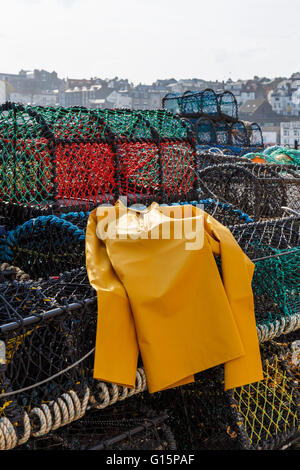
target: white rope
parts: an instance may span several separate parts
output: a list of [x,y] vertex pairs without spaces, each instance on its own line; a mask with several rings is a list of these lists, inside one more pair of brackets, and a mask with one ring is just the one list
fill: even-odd
[[[129,389],[126,387],[111,383],[109,384],[102,382],[97,383],[96,387],[101,390],[97,397],[102,401],[94,407],[97,409],[103,409],[119,401],[123,401],[125,399],[142,392],[146,389],[146,377],[143,369],[139,368],[136,373],[136,383],[135,388]],[[93,396],[90,397],[90,401],[94,406],[96,402],[97,404],[97,399]]]
[[[71,390],[48,404],[44,403],[38,407],[34,407],[31,411],[29,416],[25,411],[23,419],[24,433],[22,437],[18,439],[15,427],[7,417],[0,418],[0,450],[7,450],[12,449],[17,445],[25,444],[31,436],[36,437],[40,437],[49,433],[80,418],[85,414],[90,394],[88,387],[81,403],[75,391]],[[38,421],[38,428],[32,425],[32,421]]]
[[[39,406],[32,409],[29,415],[24,411],[23,420],[24,432],[22,437],[18,438],[15,427],[7,417],[0,418],[0,450],[9,450],[28,441],[31,436],[38,438],[45,435],[82,417],[86,412],[89,402],[96,403],[95,397],[90,396],[90,391],[87,386],[82,402],[74,390],[64,393],[54,401],[49,402],[48,404],[44,403]],[[126,387],[111,383],[98,382],[97,387],[100,390],[99,397],[103,402],[96,405],[96,409],[102,409],[117,402],[139,393],[143,392],[146,388],[146,377],[143,369],[139,368],[136,373],[136,381],[135,388],[130,390]]]
[[295,314],[290,317],[277,320],[275,322],[268,325],[259,325],[257,328],[258,338],[260,343],[273,339],[283,334],[287,334],[300,328],[300,314]]

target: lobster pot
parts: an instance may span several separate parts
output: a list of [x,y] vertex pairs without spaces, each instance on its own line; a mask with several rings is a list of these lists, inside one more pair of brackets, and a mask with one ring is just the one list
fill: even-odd
[[180,114],[183,116],[188,116],[205,114],[220,119],[225,119],[229,121],[238,120],[238,106],[235,97],[231,92],[227,91],[221,93],[217,93],[211,89],[205,89],[201,91],[187,91],[182,94],[178,93],[176,94],[170,93],[165,96],[162,101],[162,107],[167,110],[175,114]]
[[202,104],[202,95],[198,93],[195,93],[187,91],[182,95],[181,102],[181,111],[182,115],[197,114],[201,112]]
[[180,114],[182,109],[181,100],[181,94],[179,93],[169,93],[164,97],[162,101],[162,108],[174,114]]
[[137,397],[131,400],[113,405],[108,410],[91,410],[87,412],[85,416],[66,427],[61,428],[55,432],[35,440],[31,440],[25,445],[20,449],[37,450],[176,450],[176,443],[168,422],[168,415],[165,413],[158,413],[143,405],[143,401]]
[[[281,217],[284,213],[284,207],[288,204],[295,205],[291,192],[295,191],[294,187],[298,185],[296,176],[292,181],[283,178],[276,173],[273,169],[265,165],[265,171],[260,173],[258,172],[260,165],[252,164],[236,164],[225,163],[217,165],[210,165],[198,171],[200,190],[201,197],[208,197],[219,198],[222,202],[226,202],[231,204],[248,214],[256,220],[267,218]],[[290,194],[289,204],[287,198],[287,189],[288,183]],[[201,163],[201,155],[199,159]]]
[[263,146],[263,139],[262,132],[260,126],[256,123],[251,123],[248,128],[249,139],[249,143],[250,147],[255,147],[262,148]]
[[[90,355],[76,367],[69,368],[93,349],[95,342],[95,326],[97,311],[95,292],[90,286],[84,269],[41,282],[5,282],[0,285],[1,298],[0,325],[1,362],[0,369],[0,395],[11,392],[17,392],[0,398],[0,422],[10,429],[9,438],[3,443],[0,436],[0,448],[11,448],[28,440],[30,436],[37,436],[45,431],[44,423],[46,417],[46,430],[58,427],[80,415],[86,399],[88,383],[92,376],[93,356]],[[66,413],[65,419],[62,418],[62,413]]]
[[87,278],[86,270],[82,268],[38,282],[30,281],[7,281],[0,284],[0,293],[2,300],[0,308],[0,450],[9,450],[54,432],[58,429],[80,419],[91,409],[101,410],[143,392],[146,388],[146,377],[140,362],[136,374],[135,388],[131,389],[93,379],[94,352],[97,315],[97,297]]
[[[297,406],[299,395],[295,379],[290,370],[276,355],[271,355],[268,350],[262,350],[264,380],[224,392],[223,367],[216,367],[196,375],[196,382],[177,389],[168,390],[149,398],[149,403],[157,409],[164,407],[170,410],[172,429],[180,451],[186,448],[192,450],[247,450],[280,449],[287,445],[294,440],[298,432],[298,422]],[[182,428],[186,430],[183,434]]]
[[214,124],[211,120],[203,118],[201,118],[196,122],[195,126],[197,139],[197,144],[200,145],[212,145],[216,144],[216,133]]
[[51,134],[47,125],[43,118],[33,110],[27,111],[24,107],[15,105],[9,103],[0,106],[0,200],[20,205],[20,204],[29,205],[31,202],[43,207],[53,202],[54,196],[53,165],[50,142]]
[[249,139],[247,130],[245,125],[242,121],[238,121],[238,122],[233,123],[231,127],[231,140],[233,145],[236,145],[242,147],[249,147]]
[[207,89],[202,92],[201,97],[201,112],[208,115],[213,116],[218,116],[219,114],[219,110],[218,99],[216,94],[213,90]]
[[193,129],[189,121],[181,118],[167,111],[163,110],[140,110],[138,113],[146,120],[147,120],[152,128],[163,138],[187,138],[189,134],[193,133]]
[[230,118],[236,120],[238,119],[238,107],[235,95],[228,91],[225,91],[225,92],[218,94],[218,101],[220,112],[221,116],[222,115],[226,118]]
[[230,145],[230,129],[227,123],[225,122],[217,122],[215,125],[216,137],[216,141],[217,145],[223,146]]
[[232,233],[243,250],[255,264],[252,286],[254,298],[255,313],[259,339],[263,342],[278,337],[283,334],[297,330],[300,326],[299,308],[300,304],[300,280],[299,271],[300,255],[299,244],[300,240],[299,227],[300,218],[292,217],[278,220],[246,224],[239,226],[231,227]]
[[[31,219],[15,229],[8,232],[6,239],[2,240],[1,247],[1,260],[18,267],[33,279],[46,278],[50,276],[56,276],[65,271],[80,267],[85,265],[85,231],[72,223],[66,218],[60,218],[52,215]],[[75,215],[75,221],[82,218]]]
[[[82,108],[59,108],[25,107],[11,103],[0,106],[0,217],[6,217],[12,214],[15,221],[8,229],[39,215],[58,214],[71,211],[88,211],[103,203],[115,203],[120,196],[128,197],[132,202],[166,202],[176,197],[188,199],[196,187],[195,156],[195,148],[192,136],[186,125],[178,118],[171,119],[169,114],[157,115],[149,113],[154,128],[142,114],[133,111],[117,110],[113,112],[108,110],[95,111]],[[156,129],[160,129],[167,137],[162,137]],[[179,134],[185,137],[173,137]]]
[[[272,194],[276,194],[277,202],[281,204],[281,208],[287,212],[293,212],[300,213],[300,174],[291,166],[263,164],[259,163],[252,163],[244,162],[244,166],[256,177],[259,178],[261,186],[263,187],[264,193]],[[272,206],[276,202],[272,199],[265,198],[264,209],[261,216],[272,214]]]

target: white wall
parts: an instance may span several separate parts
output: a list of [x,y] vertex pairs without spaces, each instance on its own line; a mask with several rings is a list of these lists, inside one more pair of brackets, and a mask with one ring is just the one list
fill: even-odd
[[280,141],[281,145],[289,145],[292,147],[294,147],[295,140],[297,140],[299,145],[300,145],[300,121],[292,121],[290,122],[284,122],[280,124]]
[[5,102],[6,100],[6,88],[5,81],[0,80],[0,104]]
[[265,145],[276,145],[277,143],[277,133],[274,131],[262,131],[263,138],[264,144]]

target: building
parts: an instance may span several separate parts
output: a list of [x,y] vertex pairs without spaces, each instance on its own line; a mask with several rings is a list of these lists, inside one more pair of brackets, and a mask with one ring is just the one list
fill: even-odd
[[300,116],[300,73],[294,73],[290,79],[286,79],[279,82],[275,88],[268,93],[268,99],[271,105],[273,110],[277,113],[286,116]]
[[281,122],[280,127],[280,144],[283,145],[287,145],[293,148],[297,148],[300,147],[300,119],[299,121]]
[[261,127],[264,145],[269,146],[280,145],[280,127],[279,125],[275,126],[269,125],[265,125]]
[[42,93],[34,94],[28,94],[11,92],[9,96],[9,100],[16,103],[20,103],[25,105],[32,104],[30,105],[47,106],[55,106],[57,103],[57,93],[46,92]]
[[93,107],[105,107],[101,105],[105,102],[107,96],[113,92],[104,81],[103,84],[95,84],[88,86],[84,85],[80,86],[74,86],[73,88],[69,88],[59,93],[58,100],[59,104],[66,107],[76,106],[80,106],[89,107],[93,104]]
[[275,123],[280,122],[280,116],[274,112],[270,104],[267,99],[259,98],[261,99],[255,99],[246,101],[239,109],[239,115],[240,119],[258,123],[262,125],[266,124]]
[[0,80],[0,104],[4,103],[6,100],[6,82],[4,80]]
[[127,90],[122,90],[118,91],[114,90],[106,97],[105,105],[106,103],[110,109],[118,108],[122,108],[131,109],[132,107],[132,98]]

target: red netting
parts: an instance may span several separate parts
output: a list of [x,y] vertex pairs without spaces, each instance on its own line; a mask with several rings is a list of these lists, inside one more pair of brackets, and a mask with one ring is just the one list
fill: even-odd
[[120,176],[120,196],[127,196],[130,202],[137,202],[143,199],[147,200],[159,192],[161,186],[160,181],[160,173],[158,148],[156,144],[152,142],[136,141],[132,142],[128,141],[119,142],[118,148],[119,154]]
[[[67,207],[79,210],[89,210],[102,203],[113,203],[121,196],[126,196],[130,202],[150,203],[156,201],[161,203],[196,198],[195,148],[189,137],[183,138],[167,138],[161,135],[140,115],[134,115],[131,111],[111,113],[104,116],[84,108],[36,108],[6,103],[0,107],[0,202],[21,207],[26,211],[28,207],[45,211],[61,210]],[[112,115],[108,124],[104,118]],[[109,128],[113,121],[114,131]],[[142,137],[136,138],[142,132]]]
[[127,196],[130,201],[137,202],[148,202],[154,199],[164,202],[171,201],[180,198],[186,199],[192,194],[195,187],[196,177],[194,169],[194,153],[192,147],[187,141],[183,141],[179,139],[169,140],[164,139],[160,143],[156,143],[149,141],[121,141],[118,145],[120,172],[120,195]]
[[61,143],[57,145],[55,150],[56,162],[56,197],[59,201],[60,205],[65,206],[79,207],[83,209],[88,209],[100,203],[111,202],[116,185],[114,161],[115,155],[110,145],[104,142],[84,143]]
[[162,161],[163,189],[167,200],[172,200],[180,198],[184,200],[188,194],[192,194],[196,181],[196,174],[194,168],[194,158],[195,156],[191,144],[178,140],[166,140],[160,144],[160,150]]

